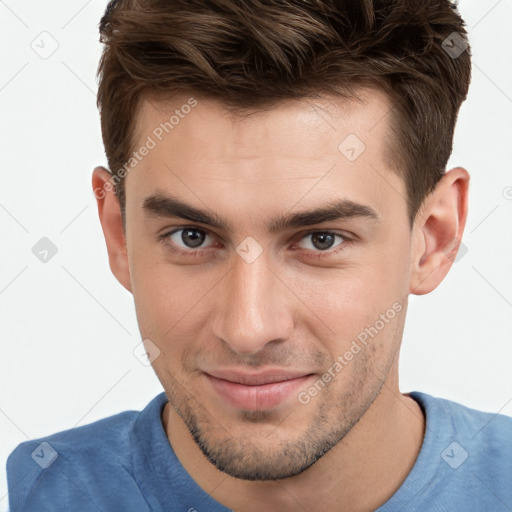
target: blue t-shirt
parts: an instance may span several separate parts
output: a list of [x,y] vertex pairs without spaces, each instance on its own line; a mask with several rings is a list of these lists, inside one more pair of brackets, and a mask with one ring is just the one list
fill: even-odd
[[[142,412],[130,411],[121,413],[90,424],[20,444],[9,457],[7,466],[10,512],[72,511],[137,512],[156,511],[175,512],[228,512],[228,508],[213,499],[197,485],[178,460],[169,442],[161,421],[161,412],[167,400],[164,392],[152,400]],[[419,455],[410,473],[395,494],[379,508],[377,512],[474,512],[510,512],[512,508],[512,418],[473,410],[462,405],[413,391],[410,396],[419,403],[426,416],[426,432]]]

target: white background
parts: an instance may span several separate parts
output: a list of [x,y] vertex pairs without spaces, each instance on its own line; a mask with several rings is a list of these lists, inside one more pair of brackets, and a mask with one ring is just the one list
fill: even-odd
[[[132,299],[111,275],[90,184],[92,168],[106,164],[101,139],[99,118],[95,103],[96,69],[100,53],[97,27],[107,0],[0,1],[0,71],[1,151],[0,222],[3,244],[0,256],[0,510],[6,510],[5,458],[19,442],[93,421],[126,409],[141,409],[162,389],[151,368],[143,366],[131,352],[140,341]],[[475,408],[512,415],[512,201],[503,193],[512,187],[512,0],[464,0],[458,5],[468,27],[473,55],[473,78],[468,99],[461,109],[450,166],[463,165],[471,173],[470,212],[463,242],[468,250],[436,291],[427,296],[412,296],[403,344],[400,375],[402,391],[418,390],[457,401]],[[48,237],[59,250],[47,264],[38,260],[30,250],[43,237]],[[45,60],[32,49],[44,36],[46,51],[58,43],[58,49]]]

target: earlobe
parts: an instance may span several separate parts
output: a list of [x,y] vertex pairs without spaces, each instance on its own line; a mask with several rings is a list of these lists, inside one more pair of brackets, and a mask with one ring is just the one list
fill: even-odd
[[469,178],[468,172],[462,168],[456,168],[447,172],[439,182],[435,189],[426,199],[414,222],[412,249],[412,263],[410,289],[410,293],[420,295],[433,291],[442,281],[447,274],[453,263],[460,245],[467,217]]
[[109,259],[110,268],[116,278],[127,290],[131,292],[131,283],[125,233],[123,223],[119,202],[114,190],[111,173],[103,167],[98,167],[94,169],[92,179],[93,191],[97,201],[98,212],[106,243]]

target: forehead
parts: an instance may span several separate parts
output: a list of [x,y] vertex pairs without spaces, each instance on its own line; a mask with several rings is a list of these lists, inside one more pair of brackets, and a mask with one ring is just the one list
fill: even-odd
[[191,95],[176,96],[171,100],[157,102],[147,99],[143,101],[137,121],[134,147],[152,146],[133,172],[127,175],[126,187],[127,201],[131,195],[139,202],[143,195],[168,191],[197,203],[199,197],[211,207],[222,200],[222,209],[230,209],[225,200],[230,193],[234,204],[258,202],[261,207],[276,208],[281,201],[283,207],[291,207],[294,201],[318,205],[318,200],[344,198],[372,205],[383,213],[400,199],[406,215],[404,183],[391,168],[388,157],[391,139],[390,120],[390,104],[386,94],[378,90],[363,89],[358,91],[359,100],[329,97],[283,101],[265,110],[255,110],[241,115],[231,112],[219,102]]
[[[135,136],[136,144],[143,142],[143,138],[152,133],[157,142],[185,142],[199,150],[197,157],[207,154],[211,157],[247,157],[263,155],[283,156],[287,154],[306,157],[311,156],[313,152],[325,153],[327,149],[324,145],[326,132],[330,129],[332,138],[336,139],[345,134],[354,133],[363,141],[378,149],[381,143],[389,141],[389,122],[390,102],[388,96],[378,89],[360,88],[357,92],[357,98],[350,99],[328,95],[316,98],[288,99],[260,109],[231,111],[221,103],[212,99],[182,94],[165,101],[146,98],[142,102],[136,124]],[[213,144],[221,138],[225,141],[223,145]],[[297,144],[303,140],[308,141],[307,145]],[[212,136],[211,145],[205,135]]]

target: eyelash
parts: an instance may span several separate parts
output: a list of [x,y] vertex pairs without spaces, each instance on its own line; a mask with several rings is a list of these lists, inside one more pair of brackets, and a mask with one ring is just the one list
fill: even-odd
[[[205,229],[193,226],[184,226],[165,233],[158,236],[159,241],[163,242],[172,252],[186,258],[200,258],[205,252],[213,248],[200,249],[202,248],[196,249],[185,250],[177,246],[170,240],[170,236],[178,232],[188,230],[198,231],[207,235],[211,234]],[[308,258],[315,259],[321,259],[335,255],[346,249],[347,245],[350,245],[353,241],[349,237],[333,231],[325,230],[314,230],[303,235],[300,239],[301,240],[315,234],[327,234],[342,238],[342,243],[338,244],[334,250],[314,251],[308,255]],[[307,250],[301,250],[303,251],[310,252]]]

